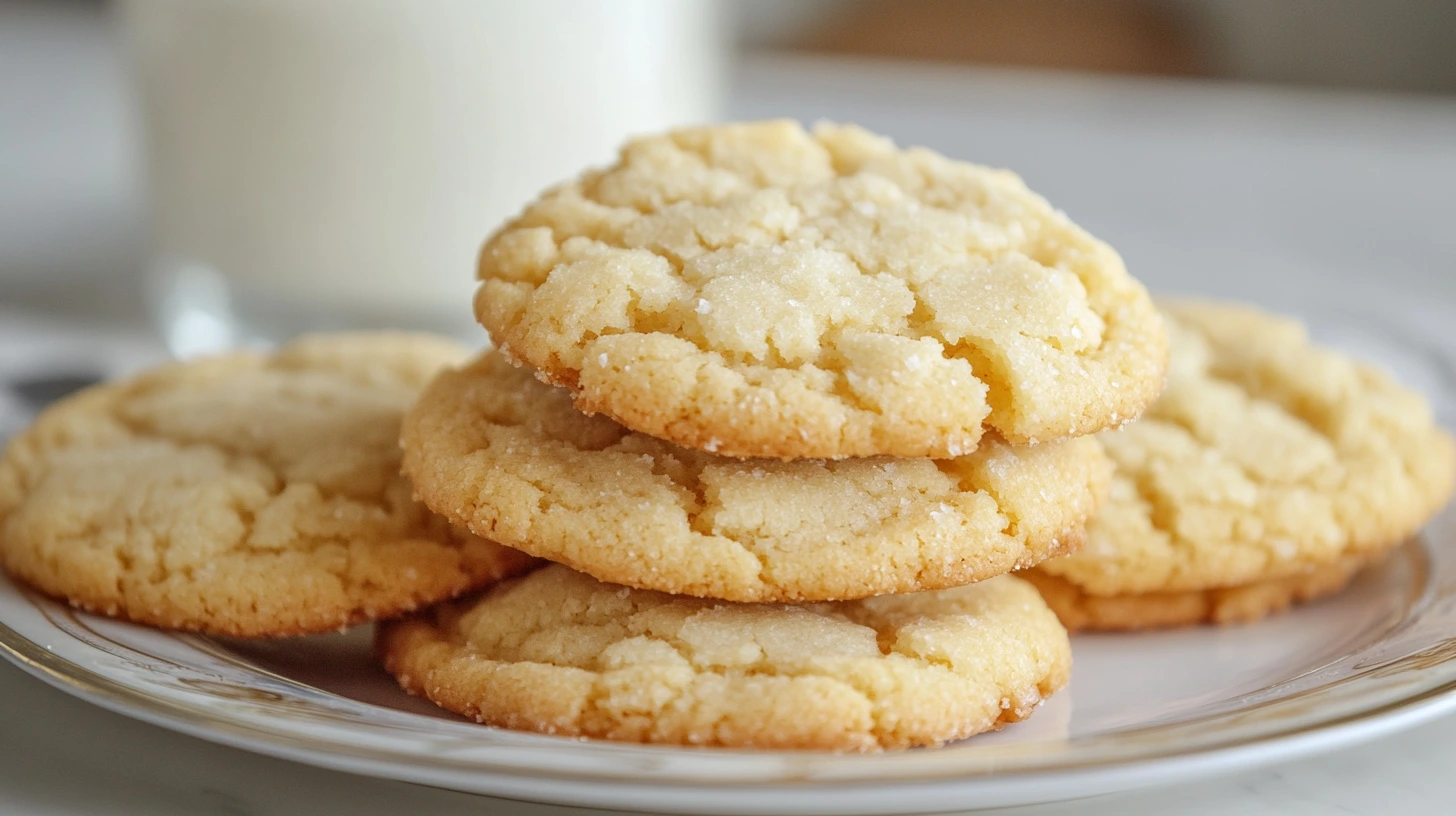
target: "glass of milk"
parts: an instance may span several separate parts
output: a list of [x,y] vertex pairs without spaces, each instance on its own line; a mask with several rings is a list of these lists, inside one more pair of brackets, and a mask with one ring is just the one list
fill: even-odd
[[471,311],[475,258],[485,236],[548,185],[570,178],[587,166],[609,162],[624,136],[716,117],[726,42],[713,0],[124,0],[118,8],[144,106],[153,222],[150,296],[167,343],[182,357],[236,346],[271,343],[310,329],[384,327],[429,328],[480,339]]

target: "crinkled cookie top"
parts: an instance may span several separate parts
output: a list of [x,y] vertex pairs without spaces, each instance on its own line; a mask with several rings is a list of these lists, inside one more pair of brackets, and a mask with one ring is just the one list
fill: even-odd
[[1168,389],[1139,422],[1099,437],[1116,465],[1110,501],[1089,526],[1083,551],[1038,567],[1098,596],[1211,589],[1304,574],[1351,557],[1376,556],[1414,533],[1449,500],[1456,474],[1456,451],[1451,436],[1434,424],[1427,400],[1376,369],[1310,343],[1301,324],[1246,307],[1207,303],[1167,304],[1166,313],[1173,340]]
[[581,410],[604,413],[635,430],[695,448],[736,456],[836,458],[873,455],[953,457],[974,450],[986,428],[1017,444],[1096,432],[1136,418],[1160,391],[1167,346],[1156,310],[1113,250],[1078,227],[1010,173],[952,160],[920,147],[906,150],[857,127],[820,125],[811,134],[791,121],[692,128],[629,142],[616,165],[548,191],[485,244],[480,259],[476,313],[504,351],[572,391]]
[[740,747],[869,750],[941,744],[1022,719],[1066,682],[1071,660],[1068,636],[1033,588],[1010,575],[958,589],[833,604],[790,606],[729,604],[617,587],[555,565],[494,587],[479,598],[446,605],[380,629],[379,652],[402,685],[448,709],[490,724],[557,734],[642,742]]
[[399,613],[458,594],[525,567],[530,558],[453,528],[412,498],[412,488],[399,471],[398,435],[401,416],[433,373],[467,353],[455,344],[428,336],[392,334],[345,334],[308,337],[267,356],[247,353],[171,365],[129,380],[89,389],[52,407],[9,444],[0,463],[0,562],[17,577],[86,609],[159,626],[242,636],[279,636],[331,630],[359,621]]

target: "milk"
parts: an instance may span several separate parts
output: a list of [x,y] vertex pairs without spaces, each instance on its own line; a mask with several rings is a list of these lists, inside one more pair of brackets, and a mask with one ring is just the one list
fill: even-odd
[[284,336],[313,327],[400,324],[456,329],[469,324],[475,255],[488,232],[548,185],[572,177],[586,166],[608,162],[624,135],[712,119],[717,114],[723,43],[716,7],[706,0],[123,0],[119,13],[138,77],[149,146],[156,302],[173,348],[183,354]]

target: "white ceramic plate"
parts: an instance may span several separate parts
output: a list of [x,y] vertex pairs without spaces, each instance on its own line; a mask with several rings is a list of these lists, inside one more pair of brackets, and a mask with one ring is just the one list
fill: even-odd
[[1456,514],[1448,513],[1424,536],[1342,595],[1250,627],[1077,638],[1074,681],[1025,723],[944,749],[875,756],[694,750],[630,746],[508,732],[468,723],[403,694],[371,661],[368,631],[270,642],[234,642],[167,633],[82,614],[0,578],[0,650],[25,669],[58,687],[113,710],[206,739],[336,769],[514,798],[602,807],[701,813],[905,813],[1050,801],[1185,779],[1320,751],[1394,731],[1456,707],[1456,549]]
[[[947,748],[870,756],[641,747],[507,732],[467,723],[401,693],[370,659],[368,630],[315,638],[251,643],[172,634],[81,614],[0,578],[0,652],[33,674],[98,705],[198,737],[325,767],[511,798],[599,807],[695,813],[907,813],[1045,802],[1171,782],[1319,752],[1386,734],[1456,709],[1456,511],[1448,511],[1380,568],[1359,578],[1348,592],[1252,626],[1076,638],[1073,683],[1024,723]],[[1439,314],[1425,323],[1411,310],[1400,323],[1322,308],[1323,338],[1377,359],[1432,395],[1449,425],[1455,405],[1456,357],[1425,328],[1446,323]]]

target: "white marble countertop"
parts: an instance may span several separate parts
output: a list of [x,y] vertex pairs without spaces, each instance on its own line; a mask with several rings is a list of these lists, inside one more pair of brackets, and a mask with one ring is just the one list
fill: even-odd
[[[958,155],[1017,168],[1040,190],[1123,251],[1133,271],[1156,288],[1245,297],[1297,312],[1310,293],[1284,283],[1286,270],[1309,270],[1361,283],[1376,297],[1387,286],[1456,304],[1456,244],[1449,221],[1456,208],[1456,100],[1280,91],[1179,82],[1148,82],[760,58],[747,61],[737,86],[735,114],[844,118]],[[585,811],[501,801],[314,769],[210,744],[111,714],[57,692],[0,660],[0,812],[8,814],[149,814],[434,813],[565,814]],[[1456,718],[1362,747],[1199,784],[1007,812],[1023,814],[1421,814],[1449,813],[1456,798]],[[44,207],[57,235],[65,234],[67,212],[126,247],[137,217],[126,187],[135,173],[115,166],[115,116],[92,122],[94,176],[71,187],[77,202],[59,201],[66,190],[52,186]],[[0,186],[0,213],[19,213],[47,178],[45,166],[28,166],[17,184]],[[34,236],[34,211],[24,223],[7,218],[0,231],[25,229],[24,252],[0,257],[44,268],[47,247]],[[12,63],[25,55],[12,48],[0,76],[0,117],[27,73]],[[43,121],[0,135],[0,154],[25,149],[24,139],[49,139]],[[67,81],[93,94],[105,92],[104,76],[88,86],[83,63]],[[64,41],[84,54],[105,44],[91,33]],[[106,247],[90,247],[86,258],[106,258]],[[57,259],[75,248],[57,245]]]

